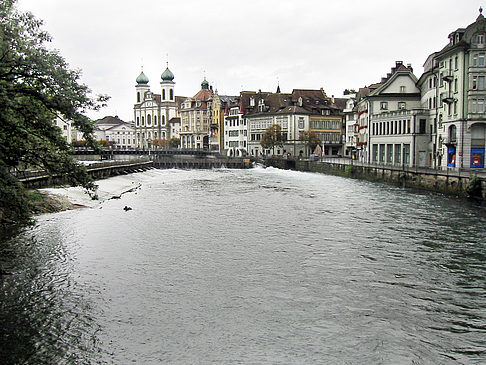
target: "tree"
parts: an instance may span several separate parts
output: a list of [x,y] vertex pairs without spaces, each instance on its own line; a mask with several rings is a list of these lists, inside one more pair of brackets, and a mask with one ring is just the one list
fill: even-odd
[[165,139],[153,139],[152,142],[152,146],[155,148],[167,148],[169,145],[169,141]]
[[284,138],[281,130],[281,126],[277,124],[273,124],[265,130],[262,136],[260,143],[263,148],[268,149],[272,149],[272,154],[276,154],[274,152],[275,147],[278,146],[282,147],[283,145]]
[[172,148],[178,148],[180,145],[180,138],[174,137],[172,137],[169,141],[169,147]]
[[306,147],[308,154],[306,155],[310,155],[310,151],[314,151],[317,146],[317,145],[321,145],[321,142],[317,134],[313,132],[307,131],[302,131],[299,138],[306,146]]
[[345,89],[343,93],[343,95],[345,95],[356,94],[356,93],[355,89]]
[[93,136],[93,123],[84,114],[89,110],[96,110],[104,104],[108,98],[104,96],[93,98],[87,86],[79,83],[80,70],[73,71],[56,50],[47,49],[46,44],[52,40],[49,35],[41,29],[42,22],[29,13],[19,12],[16,8],[16,0],[1,0],[0,5],[0,222],[23,222],[29,219],[29,206],[26,192],[15,176],[16,170],[28,168],[42,169],[51,174],[63,174],[70,183],[82,186],[93,193],[95,187],[85,168],[72,157],[72,148],[62,135],[60,129],[52,122],[56,117],[72,121],[74,127],[83,133],[83,137],[91,148],[98,148]]

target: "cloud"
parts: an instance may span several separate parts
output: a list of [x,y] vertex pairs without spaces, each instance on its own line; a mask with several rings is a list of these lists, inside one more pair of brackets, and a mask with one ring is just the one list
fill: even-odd
[[223,94],[237,95],[242,89],[275,91],[278,79],[283,91],[290,91],[294,88],[324,88],[328,94],[340,95],[345,88],[357,88],[380,80],[398,60],[413,64],[416,75],[420,77],[423,63],[429,54],[442,48],[447,43],[447,35],[457,28],[466,26],[476,20],[478,4],[470,0],[459,3],[453,0],[411,1],[399,3],[382,0],[335,2],[316,0],[301,1],[275,0],[238,2],[229,0],[187,1],[146,0],[137,2],[123,2],[112,0],[78,2],[62,0],[19,0],[19,7],[32,11],[37,17],[45,20],[45,27],[54,38],[54,45],[73,67],[83,69],[83,81],[96,93],[106,93],[112,96],[109,107],[91,116],[95,118],[117,113],[123,120],[132,120],[135,79],[143,66],[153,91],[160,91],[160,77],[169,53],[169,67],[175,73],[176,95],[192,96],[198,91],[204,75]]

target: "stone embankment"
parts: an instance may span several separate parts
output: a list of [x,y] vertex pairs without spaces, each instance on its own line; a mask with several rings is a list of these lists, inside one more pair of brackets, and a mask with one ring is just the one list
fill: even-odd
[[357,163],[347,159],[328,159],[322,161],[295,160],[291,159],[270,158],[265,160],[265,165],[285,169],[291,169],[300,171],[315,172],[360,179],[389,183],[403,187],[410,188],[415,188],[467,197],[471,197],[483,200],[486,200],[486,174],[473,171],[456,171],[422,168],[410,168],[399,166],[371,165]]
[[[94,180],[103,179],[109,177],[131,173],[144,171],[155,167],[153,163],[154,162],[145,157],[134,160],[126,161],[111,161],[87,163],[87,170]],[[51,175],[47,174],[43,171],[25,171],[18,178],[27,189],[35,189],[62,185],[66,183],[65,178],[61,175]]]

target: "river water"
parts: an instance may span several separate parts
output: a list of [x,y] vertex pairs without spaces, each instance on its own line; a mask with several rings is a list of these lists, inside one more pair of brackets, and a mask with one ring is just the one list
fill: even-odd
[[2,266],[13,273],[0,279],[0,364],[438,364],[486,364],[486,208],[475,203],[443,195],[400,189],[392,186],[318,174],[257,168],[249,170],[154,170],[129,176],[137,190],[90,208],[40,216],[37,225],[0,244]]

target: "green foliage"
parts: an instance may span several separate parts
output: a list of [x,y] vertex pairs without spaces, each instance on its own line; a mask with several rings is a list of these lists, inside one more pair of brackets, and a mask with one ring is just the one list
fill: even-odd
[[308,155],[312,151],[314,151],[317,146],[321,144],[321,142],[317,134],[313,132],[306,131],[302,131],[299,138],[307,147],[309,151]]
[[471,178],[470,178],[469,182],[465,189],[466,192],[469,197],[481,197],[482,191],[482,186],[481,179],[476,175],[475,175]]
[[85,140],[74,140],[71,142],[71,146],[74,147],[86,147],[87,143],[87,141]]
[[15,6],[16,0],[2,0],[0,4],[0,195],[0,222],[11,221],[25,221],[28,217],[29,204],[25,191],[12,173],[17,169],[25,167],[44,170],[51,174],[64,174],[70,183],[93,190],[94,186],[84,166],[76,162],[72,156],[72,148],[62,135],[60,129],[52,123],[56,117],[72,121],[74,127],[81,132],[88,145],[96,149],[97,145],[93,137],[93,124],[84,114],[89,110],[98,109],[107,100],[107,96],[101,96],[96,100],[90,96],[90,90],[84,85],[79,83],[80,71],[72,71],[57,51],[49,49],[45,45],[51,40],[48,34],[41,29],[42,22],[29,13],[20,13]]
[[103,147],[108,147],[112,145],[112,142],[111,142],[107,140],[98,140],[99,145],[101,145]]
[[273,149],[277,146],[283,146],[283,144],[284,138],[281,130],[281,126],[277,124],[272,125],[266,129],[262,136],[260,143],[262,147],[266,149],[270,149],[275,150]]
[[178,148],[180,145],[180,138],[172,137],[173,138],[169,139],[169,147],[172,148]]
[[343,95],[347,95],[354,94],[356,93],[355,89],[345,89],[343,93]]

